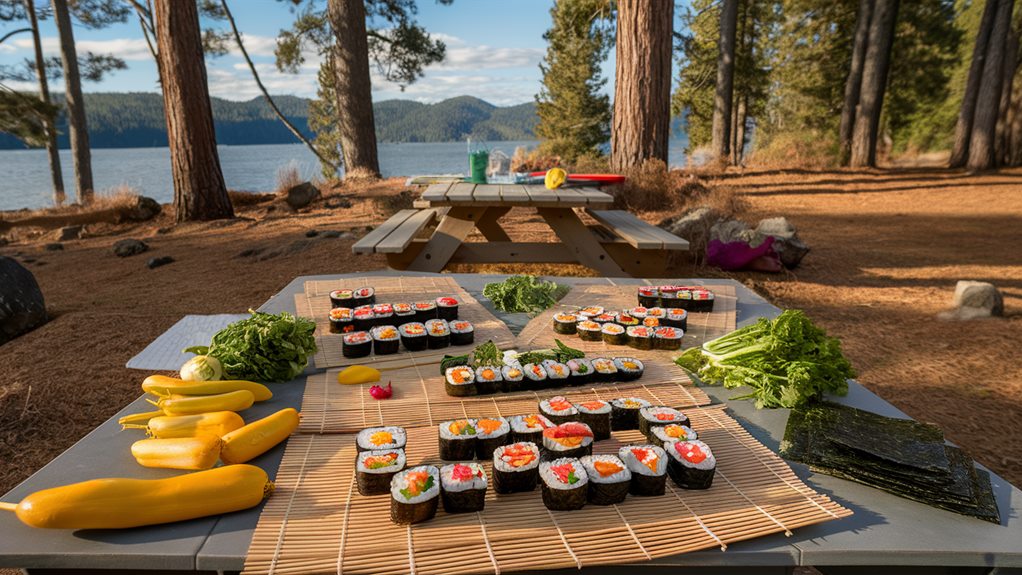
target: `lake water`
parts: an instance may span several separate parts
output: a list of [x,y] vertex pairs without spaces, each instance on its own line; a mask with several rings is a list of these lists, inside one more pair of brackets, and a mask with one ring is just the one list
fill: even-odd
[[[280,144],[276,145],[219,146],[220,161],[228,189],[248,191],[270,191],[275,188],[278,170],[293,164],[306,179],[320,174],[317,159],[302,144]],[[98,191],[126,185],[162,203],[172,202],[173,192],[168,148],[131,148],[127,149],[92,149],[93,180]],[[40,150],[0,150],[0,210],[44,207],[52,204],[52,193],[46,151]],[[383,143],[379,145],[380,167],[385,177],[430,174],[467,173],[466,143],[462,142],[443,143]],[[62,169],[69,199],[73,199],[72,162],[69,150],[61,150]],[[684,165],[685,139],[671,140],[669,155],[671,165]],[[517,146],[536,147],[537,141],[519,142],[491,142],[489,148],[511,154]]]

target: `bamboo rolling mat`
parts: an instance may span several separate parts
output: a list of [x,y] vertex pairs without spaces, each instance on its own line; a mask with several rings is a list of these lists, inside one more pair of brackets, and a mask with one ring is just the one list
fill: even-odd
[[[625,356],[632,348],[582,340],[576,335],[564,335],[553,332],[553,316],[557,313],[576,310],[580,307],[597,305],[613,311],[630,309],[638,305],[636,286],[596,285],[574,288],[557,304],[530,321],[517,338],[516,345],[522,349],[531,349],[553,347],[555,337],[567,345],[591,354]],[[737,299],[734,286],[727,284],[711,284],[703,286],[713,291],[716,299],[713,312],[689,312],[687,326],[682,342],[682,349],[688,349],[736,330],[737,320]],[[665,358],[678,355],[678,351],[655,351],[658,357]],[[649,285],[660,285],[670,283],[678,280],[658,280]]]
[[355,364],[368,365],[382,370],[399,368],[409,365],[413,360],[419,364],[438,363],[446,353],[469,353],[473,346],[455,346],[442,349],[410,352],[401,347],[399,353],[381,356],[371,355],[363,358],[349,359],[342,356],[342,336],[329,331],[330,292],[339,289],[356,289],[362,287],[374,287],[378,303],[414,302],[434,299],[440,296],[452,296],[459,300],[459,319],[469,320],[474,326],[476,340],[481,343],[490,340],[503,347],[509,347],[515,338],[505,324],[494,316],[450,277],[373,277],[305,282],[305,292],[294,297],[298,315],[314,319],[317,325],[315,335],[318,350],[313,359],[316,368],[342,367]]
[[[276,490],[261,514],[247,556],[244,573],[255,575],[303,573],[445,573],[449,574],[492,573],[532,569],[547,569],[636,562],[702,549],[725,548],[730,543],[848,516],[851,512],[803,484],[780,458],[754,439],[718,406],[689,411],[693,426],[712,449],[719,463],[712,488],[704,491],[681,490],[668,478],[666,495],[657,497],[628,497],[623,503],[606,507],[589,505],[579,511],[551,512],[543,506],[540,491],[498,496],[489,488],[484,512],[447,515],[441,506],[433,520],[412,526],[396,526],[389,521],[390,496],[362,497],[354,487],[354,435],[296,435],[290,439],[276,479]],[[408,466],[439,462],[436,427],[408,429]],[[643,441],[638,431],[625,431],[595,445],[596,453],[615,453],[621,444]],[[484,461],[488,477],[492,465]]]

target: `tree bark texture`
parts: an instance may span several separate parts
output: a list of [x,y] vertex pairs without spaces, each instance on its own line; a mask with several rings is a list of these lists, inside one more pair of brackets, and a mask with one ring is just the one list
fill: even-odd
[[82,204],[90,203],[94,196],[94,191],[88,130],[72,25],[67,0],[52,0],[51,4],[54,11],[54,17],[60,39],[61,56],[65,83],[65,96],[68,113],[69,135],[74,167],[74,176],[77,201]]
[[719,160],[727,160],[730,153],[730,120],[732,115],[737,21],[739,0],[722,0],[721,9],[718,63],[712,127],[712,143],[713,153]]
[[982,78],[988,43],[993,26],[999,0],[986,0],[979,28],[977,34],[962,101],[956,124],[953,146],[948,166],[955,168],[965,166],[969,153],[969,143],[971,136],[977,98]]
[[855,114],[855,119],[853,127],[851,152],[849,165],[853,167],[875,167],[877,143],[879,139],[879,125],[886,86],[899,4],[899,0],[876,0],[871,18],[868,44],[863,67],[863,76],[859,102]]
[[1006,164],[1010,166],[1017,166],[1022,165],[1022,77],[1017,77],[1013,82],[1012,98],[1009,106],[1008,117],[1008,154]]
[[165,111],[174,185],[174,204],[177,221],[208,220],[233,217],[233,211],[223,178],[217,150],[196,2],[171,0],[156,0],[153,6]]
[[345,176],[380,177],[370,77],[368,47],[366,32],[366,14],[363,0],[329,0],[328,5],[329,18],[336,38],[333,55],[334,62],[336,99],[339,133],[345,172]]
[[738,98],[736,117],[737,115],[735,142],[732,152],[733,160],[733,165],[741,165],[744,158],[747,112],[748,94],[743,94]]
[[858,105],[860,96],[864,64],[868,42],[871,17],[873,10],[874,0],[860,0],[853,43],[853,50],[848,77],[845,84],[843,105],[839,128],[840,160],[841,165],[848,165],[851,151],[852,132],[855,120],[855,112]]
[[1014,0],[999,0],[992,30],[988,41],[979,92],[977,96],[969,145],[967,167],[971,170],[983,170],[996,167],[997,163],[995,143],[997,121],[1000,109],[1000,101],[1003,82],[1005,53],[1008,33],[1010,26]]
[[1002,78],[1002,86],[995,136],[995,150],[996,162],[999,166],[1008,164],[1009,150],[1009,112],[1013,89],[1014,80],[1018,67],[1019,31],[1010,25],[1006,39]]
[[657,0],[619,0],[616,47],[616,77],[611,139],[611,168],[618,171],[641,165],[646,159],[658,159],[666,163],[670,133],[670,100],[673,33],[673,2]]
[[[54,118],[47,117],[43,121],[44,129],[46,133],[46,145],[53,187],[54,204],[59,207],[65,202],[66,196],[57,140],[57,131]],[[40,90],[40,100],[46,104],[50,104],[51,102],[37,18],[33,0],[25,0],[25,8],[29,17],[34,49],[34,62]]]

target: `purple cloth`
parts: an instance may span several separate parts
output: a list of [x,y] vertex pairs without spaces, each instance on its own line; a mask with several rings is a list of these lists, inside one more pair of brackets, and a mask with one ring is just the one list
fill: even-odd
[[711,240],[706,248],[707,263],[727,271],[736,271],[746,269],[755,269],[761,271],[777,271],[781,268],[776,254],[773,249],[774,238],[768,235],[762,244],[753,248],[743,241],[726,242],[718,240]]

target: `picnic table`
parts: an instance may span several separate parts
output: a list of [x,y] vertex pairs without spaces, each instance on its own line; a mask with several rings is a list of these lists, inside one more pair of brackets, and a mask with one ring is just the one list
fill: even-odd
[[[580,263],[608,277],[649,277],[663,273],[669,252],[688,250],[688,242],[640,219],[629,212],[610,209],[614,197],[594,187],[563,187],[551,190],[542,185],[444,183],[430,185],[411,209],[401,210],[354,245],[353,252],[357,254],[382,253],[393,269],[438,272],[450,263]],[[498,222],[514,207],[534,208],[561,242],[515,242]],[[485,237],[486,242],[465,242],[474,229]],[[597,223],[587,225],[581,217],[582,211]],[[435,221],[437,227],[426,237],[420,237]]]
[[[637,564],[582,568],[583,573],[634,574],[639,566],[644,573],[675,572],[680,568],[700,568],[699,572],[789,573],[798,565],[812,565],[824,572],[917,573],[976,572],[1019,573],[1022,569],[1022,493],[997,475],[990,474],[1003,522],[1000,526],[946,512],[852,482],[812,473],[802,465],[792,464],[797,476],[855,512],[851,517],[796,529],[790,538],[778,534],[729,545],[726,552],[715,550],[697,551]],[[24,526],[10,513],[0,514],[0,567],[20,567],[28,573],[147,571],[176,572],[233,572],[241,570],[261,508],[241,512],[146,528],[111,531],[38,530]],[[88,479],[113,476],[154,478],[178,475],[176,471],[141,468],[128,456],[131,443],[139,438],[139,433],[121,432],[116,420],[118,416],[150,409],[141,397],[1,498],[14,503],[36,490]],[[722,402],[757,440],[776,452],[786,424],[788,410],[755,410],[751,402],[728,400],[733,393],[713,386],[703,389],[717,401]],[[306,378],[301,377],[292,382],[273,386],[274,399],[245,411],[246,419],[262,417],[285,406],[300,407]],[[737,282],[731,282],[737,291],[739,325],[745,325],[761,317],[773,317],[780,311]],[[853,381],[848,395],[839,402],[889,416],[908,417]],[[302,291],[305,281],[339,279],[345,275],[298,277],[259,309],[266,312],[294,311],[294,295]],[[457,274],[453,277],[470,293],[479,298],[484,284],[508,276]],[[155,341],[157,347],[172,346],[176,355],[181,338],[188,339],[189,317]],[[284,452],[281,445],[253,461],[274,477]],[[589,286],[602,283],[637,284],[643,280],[609,280],[605,278],[551,278],[560,283]],[[526,314],[507,314],[490,309],[517,332],[528,322]],[[169,349],[147,349],[140,359],[170,357]],[[368,275],[430,275],[380,271]],[[701,280],[685,279],[685,284],[701,284]]]

